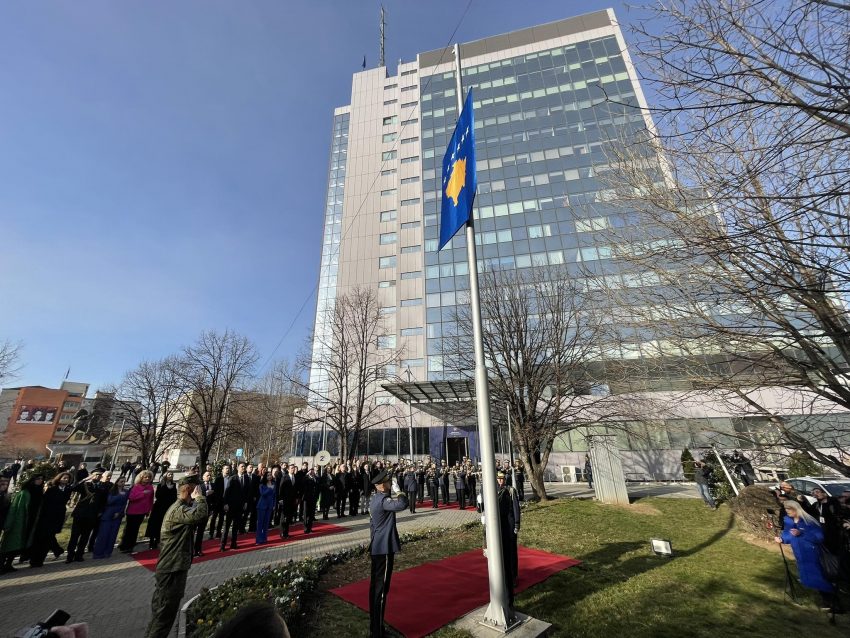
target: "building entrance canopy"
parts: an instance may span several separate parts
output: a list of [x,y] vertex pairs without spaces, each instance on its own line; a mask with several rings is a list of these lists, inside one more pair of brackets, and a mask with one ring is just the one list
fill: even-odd
[[[401,401],[426,413],[441,421],[461,427],[477,427],[474,380],[470,379],[458,380],[420,381],[382,384],[384,389]],[[491,417],[494,422],[505,420],[504,410],[491,410]]]

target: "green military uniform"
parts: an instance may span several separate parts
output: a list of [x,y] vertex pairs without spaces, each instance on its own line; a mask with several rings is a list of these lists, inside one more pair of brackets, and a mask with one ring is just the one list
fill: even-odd
[[156,568],[155,580],[156,584],[152,599],[152,616],[145,638],[167,638],[179,610],[181,600],[184,595],[188,571],[192,560],[195,525],[207,517],[208,510],[205,498],[200,494],[190,506],[179,500],[172,504],[164,516],[161,535],[161,549]]

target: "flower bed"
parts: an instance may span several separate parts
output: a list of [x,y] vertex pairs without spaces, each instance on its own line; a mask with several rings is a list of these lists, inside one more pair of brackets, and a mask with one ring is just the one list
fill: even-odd
[[[186,638],[210,638],[220,626],[234,615],[239,607],[252,600],[263,600],[274,604],[289,625],[300,609],[303,596],[315,590],[322,574],[332,566],[366,553],[368,545],[363,544],[316,558],[309,557],[297,562],[292,561],[262,568],[256,572],[247,572],[226,581],[212,589],[204,588],[186,611]],[[424,530],[400,536],[402,544],[440,536],[445,530]]]

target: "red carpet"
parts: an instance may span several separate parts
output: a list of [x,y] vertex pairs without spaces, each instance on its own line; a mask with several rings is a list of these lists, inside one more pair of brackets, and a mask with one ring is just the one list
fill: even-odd
[[[305,534],[302,523],[290,526],[289,538],[281,540],[278,527],[270,529],[267,543],[262,545],[255,545],[255,533],[240,534],[237,540],[237,549],[233,550],[229,549],[224,552],[220,552],[221,539],[216,538],[203,541],[203,549],[204,555],[193,559],[194,564],[282,545],[305,539],[344,532],[348,528],[324,522],[315,521],[311,534]],[[134,559],[141,565],[154,572],[159,554],[159,550],[147,550],[133,555]]]
[[[408,638],[419,638],[429,634],[488,602],[489,590],[486,559],[480,548],[438,561],[428,563],[395,573],[392,578],[385,618],[386,622]],[[543,581],[552,575],[580,563],[577,559],[519,546],[520,574],[515,592],[520,592]],[[368,612],[369,578],[330,591],[330,592]]]
[[[426,498],[422,503],[416,502],[416,512],[435,509],[432,506],[432,500]],[[459,505],[457,501],[451,501],[447,504],[443,504],[440,500],[437,509],[459,509]],[[467,504],[466,510],[471,511],[475,510],[475,506]]]

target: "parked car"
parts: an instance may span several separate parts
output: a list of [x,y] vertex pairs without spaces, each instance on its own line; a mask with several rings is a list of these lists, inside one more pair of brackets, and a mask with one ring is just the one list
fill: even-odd
[[838,497],[842,495],[843,491],[850,490],[850,478],[830,477],[799,477],[795,478],[787,479],[787,482],[793,486],[795,490],[806,496],[809,503],[814,503],[816,499],[812,495],[812,490],[818,487],[824,490],[830,495],[834,497]]

